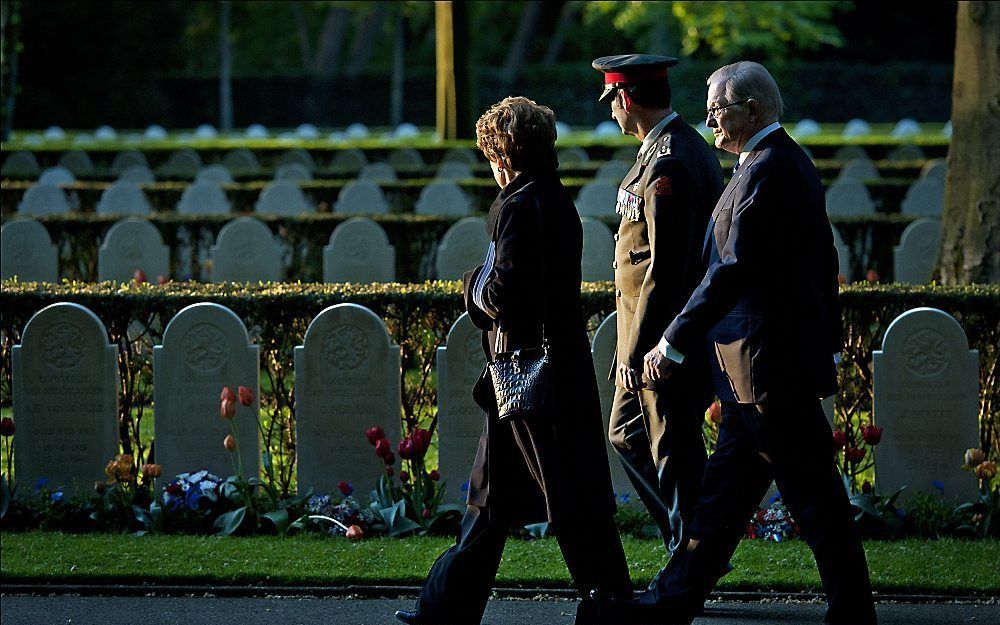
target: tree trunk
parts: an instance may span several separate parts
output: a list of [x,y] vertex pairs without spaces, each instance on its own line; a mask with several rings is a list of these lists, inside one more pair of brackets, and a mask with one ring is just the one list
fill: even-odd
[[577,16],[585,4],[577,0],[572,0],[563,4],[560,14],[554,33],[550,41],[543,60],[543,64],[551,64],[557,61],[562,49],[568,31],[574,23]]
[[351,14],[348,9],[340,8],[335,4],[328,10],[321,33],[314,62],[314,71],[319,77],[334,78],[338,74],[340,67],[340,58],[349,20]]
[[232,49],[230,27],[230,19],[231,3],[227,0],[220,2],[219,52],[220,58],[219,94],[220,102],[220,129],[224,131],[230,131],[233,127],[232,69]]
[[393,47],[390,100],[390,120],[393,127],[400,125],[403,121],[403,107],[405,60],[405,48],[407,36],[407,24],[405,10],[402,5],[397,5],[397,10],[395,30],[393,37]]
[[2,79],[0,103],[3,111],[2,136],[3,140],[9,140],[12,134],[18,74],[18,50],[20,42],[20,14],[21,4],[18,0],[11,2],[3,2],[0,13],[0,46],[3,58]]
[[312,55],[309,32],[306,20],[302,11],[301,3],[297,0],[290,3],[295,24],[297,37],[299,44],[303,70],[309,72],[312,66]]
[[478,119],[477,100],[469,40],[469,15],[467,2],[455,2],[453,10],[454,41],[453,41],[455,81],[456,133],[454,138],[463,139],[475,138],[475,120]]
[[527,57],[529,47],[537,33],[540,20],[545,4],[541,2],[527,2],[524,7],[517,31],[508,51],[506,62],[501,74],[501,83],[509,88],[516,78]]
[[375,43],[380,36],[387,12],[387,3],[377,2],[370,7],[369,12],[364,18],[362,26],[355,32],[350,53],[350,62],[345,72],[349,78],[356,78],[368,62],[373,52]]
[[977,1],[958,3],[952,111],[953,133],[947,159],[948,166],[940,259],[941,281],[947,285],[1000,282],[1000,3]]

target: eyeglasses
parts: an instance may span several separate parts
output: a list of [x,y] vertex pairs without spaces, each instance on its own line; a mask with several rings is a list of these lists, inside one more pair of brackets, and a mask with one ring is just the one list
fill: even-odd
[[706,118],[712,118],[717,117],[719,112],[733,106],[740,105],[748,103],[750,99],[745,100],[731,103],[724,105],[713,107],[706,109]]

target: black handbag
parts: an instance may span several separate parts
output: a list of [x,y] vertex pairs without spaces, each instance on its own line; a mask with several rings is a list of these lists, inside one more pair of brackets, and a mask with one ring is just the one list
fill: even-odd
[[501,420],[514,418],[523,419],[535,418],[551,411],[554,394],[553,368],[550,356],[550,347],[543,328],[542,346],[537,348],[526,348],[497,353],[493,361],[488,364],[498,407],[498,413]]

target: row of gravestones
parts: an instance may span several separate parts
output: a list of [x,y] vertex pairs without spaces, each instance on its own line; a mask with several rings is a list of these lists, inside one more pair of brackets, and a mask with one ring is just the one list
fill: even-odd
[[[876,213],[875,203],[864,183],[853,177],[840,177],[826,188],[826,203],[828,215],[832,217],[855,216],[870,216]],[[945,184],[943,178],[936,176],[924,176],[913,182],[908,188],[900,206],[900,214],[920,216],[941,216],[944,208]]]
[[[395,250],[381,226],[368,218],[350,218],[336,227],[323,251],[323,282],[350,282],[354,283],[393,282],[396,276]],[[283,247],[264,223],[252,217],[242,217],[225,224],[211,250],[211,281],[216,282],[280,281],[284,278]],[[98,251],[98,279],[128,282],[140,270],[151,279],[170,276],[170,252],[155,225],[143,218],[130,218],[118,222],[110,228]],[[32,219],[17,219],[7,222],[0,231],[1,276],[4,280],[16,276],[23,281],[58,282],[57,251],[43,224]],[[489,244],[485,220],[479,217],[460,219],[447,230],[436,249],[434,264],[437,279],[454,280],[484,258]],[[582,274],[585,281],[612,280],[613,238],[609,228],[602,222],[585,218],[583,222],[584,240]]]
[[[911,118],[905,118],[898,121],[889,135],[896,138],[910,137],[921,134],[925,131],[920,124]],[[841,132],[841,136],[849,138],[873,134],[870,124],[863,119],[855,118],[848,121],[844,126]],[[796,122],[790,133],[797,138],[801,138],[821,134],[822,130],[820,124],[814,120],[806,118]],[[941,133],[950,137],[952,133],[952,125],[949,120],[941,129]]]
[[[874,162],[867,158],[855,158],[845,162],[838,174],[838,179],[853,179],[861,182],[876,181],[882,179],[878,168]],[[944,182],[947,174],[947,162],[942,157],[925,161],[918,178],[936,178]]]
[[[893,247],[893,282],[901,284],[927,284],[931,281],[939,256],[939,249],[941,237],[941,222],[934,218],[920,218],[908,225],[901,234],[899,245]],[[836,227],[831,226],[839,258],[839,270],[844,282],[849,283],[861,278],[852,274],[851,252]]]
[[[13,351],[13,410],[18,429],[14,442],[17,480],[29,484],[46,476],[53,485],[82,489],[103,478],[103,465],[117,452],[118,394],[117,348],[109,343],[104,325],[91,311],[75,303],[56,303],[34,314]],[[965,333],[954,318],[937,309],[917,308],[901,315],[891,323],[873,361],[874,421],[886,431],[876,457],[876,485],[887,494],[905,485],[918,492],[939,481],[949,493],[970,500],[975,494],[975,483],[959,468],[963,452],[978,443],[978,352],[969,349]],[[379,473],[379,464],[362,433],[373,425],[383,426],[391,440],[399,441],[401,408],[400,348],[393,343],[382,320],[364,306],[341,303],[324,310],[309,324],[302,345],[294,349],[297,465],[299,488],[331,493],[341,480],[365,489]],[[165,327],[162,344],[153,347],[153,380],[155,459],[167,480],[182,472],[203,469],[225,476],[232,464],[221,443],[230,425],[218,416],[221,387],[247,386],[259,399],[259,349],[250,340],[244,323],[229,309],[214,303],[198,303],[181,310]],[[437,354],[439,453],[440,470],[450,481],[450,497],[468,474],[483,426],[483,416],[470,393],[485,364],[480,333],[464,313],[455,323]],[[606,374],[616,346],[616,326],[613,314],[598,329],[591,349],[606,423],[614,388]],[[253,415],[260,411],[258,398],[234,420],[243,446],[242,457],[252,475],[259,472],[260,444]],[[617,493],[633,490],[609,446],[613,479]]]
[[[122,137],[127,141],[161,141],[166,139],[183,140],[197,139],[202,140],[214,139],[220,136],[220,131],[210,124],[201,124],[191,132],[171,132],[157,124],[149,125],[142,134],[131,132],[123,134],[107,124],[100,126],[92,133],[78,133],[73,138],[73,142],[79,144],[117,140]],[[67,131],[58,126],[50,126],[42,134],[18,132],[13,137],[30,145],[39,145],[46,141],[64,141],[68,139]],[[329,133],[324,139],[335,142],[368,138],[373,133],[364,123],[352,123],[343,130],[336,130]],[[276,139],[289,140],[318,140],[323,139],[321,130],[312,124],[304,123],[289,131],[283,131],[273,135]],[[382,139],[406,139],[415,137],[420,134],[418,127],[411,123],[404,122],[382,134]],[[225,133],[229,138],[242,137],[252,139],[264,139],[272,136],[272,132],[262,125],[254,123],[241,132]]]

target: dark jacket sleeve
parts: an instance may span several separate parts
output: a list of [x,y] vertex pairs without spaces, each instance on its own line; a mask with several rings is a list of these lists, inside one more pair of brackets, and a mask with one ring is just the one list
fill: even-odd
[[766,235],[770,230],[768,224],[773,223],[775,210],[782,205],[779,198],[781,183],[775,176],[761,176],[759,169],[756,176],[753,171],[747,173],[752,177],[747,182],[747,193],[735,207],[728,238],[720,252],[720,259],[711,265],[679,315],[670,324],[662,336],[682,354],[690,354],[703,347],[705,335],[746,295],[748,285],[759,279],[758,273],[762,271],[767,252],[765,248],[773,238]]
[[701,237],[695,235],[696,212],[696,196],[694,182],[689,172],[677,159],[667,158],[655,161],[644,196],[644,207],[651,257],[641,287],[631,331],[625,339],[623,354],[627,354],[629,367],[642,370],[644,355],[658,344],[665,325],[686,301],[685,282],[693,258],[692,247],[701,242]]
[[497,220],[496,231],[495,260],[485,283],[483,297],[486,313],[495,318],[500,330],[513,331],[527,319],[538,318],[537,309],[542,298],[543,274],[541,259],[542,234],[538,203],[529,196],[515,195],[501,207]]
[[468,271],[463,274],[463,294],[466,309],[474,325],[481,330],[486,331],[490,331],[493,326],[493,319],[484,311],[477,306],[473,300],[473,290],[476,280],[480,273],[484,270],[484,266],[481,265],[476,268]]

